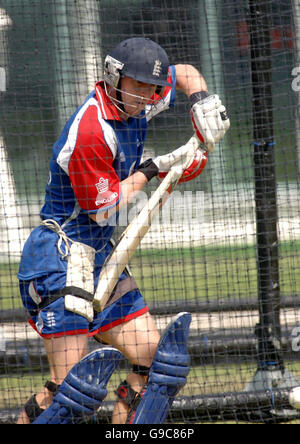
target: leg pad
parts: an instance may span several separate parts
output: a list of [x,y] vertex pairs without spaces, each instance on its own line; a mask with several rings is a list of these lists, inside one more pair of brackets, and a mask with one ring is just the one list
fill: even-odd
[[122,356],[120,352],[112,348],[103,348],[90,353],[72,368],[59,388],[58,393],[54,396],[52,405],[42,413],[33,424],[68,424],[77,423],[85,417],[93,415],[100,406],[107,393],[106,386],[110,377],[117,366]]
[[179,313],[167,328],[159,343],[150,371],[149,376],[148,384],[135,411],[131,411],[126,423],[135,424],[159,424],[163,423],[173,402],[175,397],[181,388],[185,385],[187,376],[189,372],[189,357],[187,351],[187,343],[191,318],[190,313]]

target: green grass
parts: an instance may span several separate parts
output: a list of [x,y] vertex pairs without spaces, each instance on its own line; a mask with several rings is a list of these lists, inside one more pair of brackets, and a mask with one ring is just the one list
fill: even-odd
[[23,405],[30,396],[35,393],[39,392],[42,388],[45,383],[49,378],[49,375],[41,374],[31,374],[30,373],[17,376],[1,376],[0,381],[0,409],[9,409],[18,408]]
[[0,309],[11,309],[18,308],[22,306],[21,300],[19,294],[19,288],[17,276],[18,270],[18,264],[14,263],[10,264],[0,264]]
[[[134,256],[131,262],[131,269],[147,301],[162,301],[191,300],[210,301],[218,299],[240,299],[257,297],[257,273],[255,248],[251,246],[230,246],[226,247],[204,247],[156,250],[151,249],[138,251]],[[300,282],[300,242],[286,242],[281,244],[279,261],[281,294],[283,296],[299,294]],[[18,269],[18,264],[0,264],[0,309],[14,309],[22,306],[19,294],[17,275]]]
[[[256,252],[254,246],[242,246],[240,247],[216,247],[212,248],[200,247],[191,249],[147,250],[136,254],[131,263],[133,273],[148,301],[157,300],[163,301],[172,300],[195,299],[203,301],[209,301],[219,299],[234,299],[257,298],[257,277]],[[281,244],[279,264],[282,296],[296,294],[300,287],[300,242],[290,243]]]

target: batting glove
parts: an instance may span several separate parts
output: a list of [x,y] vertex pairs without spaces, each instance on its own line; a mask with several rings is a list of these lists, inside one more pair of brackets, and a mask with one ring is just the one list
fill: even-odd
[[[205,168],[207,161],[207,153],[200,149],[198,149],[191,164],[184,171],[181,178],[180,178],[178,182],[179,184],[181,183],[190,181],[195,179],[202,173],[204,168]],[[158,175],[159,179],[163,180],[167,174],[167,172],[160,172]]]
[[[149,181],[152,177],[157,176],[161,173],[165,173],[169,172],[173,165],[176,163],[180,164],[180,162],[185,163],[187,159],[187,155],[190,151],[192,146],[196,147],[197,143],[197,137],[192,137],[186,144],[177,149],[170,153],[156,157],[153,159],[148,159],[138,167],[138,170],[144,173]],[[187,168],[193,163],[193,158],[186,167]]]
[[208,151],[212,152],[214,149],[214,145],[222,139],[230,127],[230,121],[227,114],[226,109],[223,105],[218,95],[209,95],[206,91],[195,93],[190,96],[192,121],[198,137],[207,147]]

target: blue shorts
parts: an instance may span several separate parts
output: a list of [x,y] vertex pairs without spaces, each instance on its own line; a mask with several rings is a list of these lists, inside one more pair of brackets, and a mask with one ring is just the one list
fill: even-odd
[[44,276],[36,278],[30,281],[20,281],[20,290],[23,303],[24,306],[32,316],[29,322],[34,329],[45,339],[67,335],[73,335],[84,334],[91,336],[105,332],[118,325],[140,316],[149,310],[139,290],[131,290],[115,302],[108,306],[101,312],[95,314],[94,319],[91,323],[84,317],[69,311],[65,309],[63,296],[48,305],[37,313],[35,311],[38,304],[42,302],[51,294],[55,293],[65,287],[65,273],[53,273],[48,276]]

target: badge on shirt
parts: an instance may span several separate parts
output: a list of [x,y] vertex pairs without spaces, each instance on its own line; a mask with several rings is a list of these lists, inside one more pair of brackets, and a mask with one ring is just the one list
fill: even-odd
[[97,196],[97,200],[95,202],[96,206],[104,205],[110,203],[118,197],[118,193],[116,192],[111,192],[109,189],[109,180],[102,177],[98,180],[100,181],[94,185],[96,186],[98,192]]
[[102,176],[99,180],[99,182],[95,184],[96,187],[99,194],[102,194],[108,191],[109,187],[109,183],[108,179],[104,179]]

